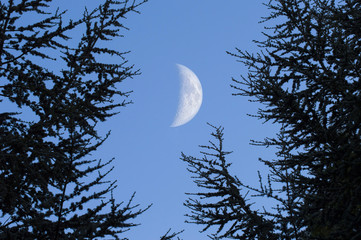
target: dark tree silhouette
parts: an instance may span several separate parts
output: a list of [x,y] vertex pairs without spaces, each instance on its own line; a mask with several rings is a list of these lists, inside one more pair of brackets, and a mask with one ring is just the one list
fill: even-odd
[[[259,190],[244,184],[234,176],[229,174],[229,163],[225,160],[226,153],[222,148],[222,129],[217,128],[213,135],[219,142],[201,148],[206,148],[205,157],[201,159],[182,155],[182,159],[188,163],[190,172],[194,174],[196,184],[203,190],[197,193],[184,204],[191,209],[190,222],[205,225],[204,231],[217,225],[218,229],[212,238],[256,239],[361,239],[361,141],[360,137],[361,117],[361,86],[360,82],[361,56],[361,2],[354,0],[274,0],[264,4],[273,12],[263,21],[276,24],[265,32],[266,41],[255,41],[262,50],[257,55],[237,49],[237,53],[229,53],[249,69],[248,75],[234,81],[233,88],[237,91],[235,95],[247,96],[264,105],[255,117],[280,125],[278,136],[267,138],[263,141],[252,141],[257,145],[278,147],[276,158],[271,160],[260,159],[271,169],[267,184],[261,183]],[[254,210],[243,192],[246,188],[257,195],[274,199],[280,203],[273,210]]]
[[175,239],[176,236],[177,238],[177,240],[181,240],[182,239],[178,237],[184,230],[177,232],[170,233],[171,231],[171,229],[170,229],[162,236],[161,236],[160,240],[171,240]]
[[276,239],[273,233],[274,225],[272,221],[265,218],[256,211],[252,210],[251,205],[246,200],[246,196],[241,194],[241,187],[244,186],[236,176],[232,176],[228,170],[231,164],[226,161],[226,156],[231,153],[223,149],[223,128],[211,126],[216,130],[211,134],[216,140],[216,142],[210,140],[209,145],[201,145],[203,158],[197,158],[183,154],[181,159],[188,164],[188,171],[193,174],[194,181],[200,188],[205,190],[197,193],[188,193],[188,195],[195,196],[195,198],[190,197],[185,203],[192,213],[185,215],[190,218],[189,223],[194,223],[204,225],[203,232],[212,227],[217,227],[217,232],[210,237],[216,239],[231,237],[237,239]]
[[[105,236],[119,239],[119,234],[136,225],[132,220],[148,208],[142,209],[133,203],[133,195],[127,203],[116,203],[112,193],[116,186],[115,181],[109,181],[105,178],[112,169],[111,162],[92,159],[91,155],[104,141],[108,135],[100,136],[95,128],[97,124],[116,114],[115,110],[128,104],[127,96],[131,93],[119,90],[119,83],[138,74],[124,58],[124,53],[104,45],[114,38],[122,36],[122,31],[127,29],[122,22],[127,14],[137,11],[137,7],[147,1],[136,2],[104,0],[100,6],[92,11],[85,10],[83,15],[77,20],[66,20],[66,11],[52,11],[52,0],[27,0],[19,1],[9,0],[0,2],[0,101],[6,105],[12,104],[14,110],[0,112],[0,239],[92,239]],[[102,62],[100,56],[111,55],[118,64],[109,64]],[[22,110],[33,114],[31,122],[23,119]]]

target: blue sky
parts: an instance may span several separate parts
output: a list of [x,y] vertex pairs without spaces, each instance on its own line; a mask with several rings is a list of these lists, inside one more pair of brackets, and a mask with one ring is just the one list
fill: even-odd
[[[192,224],[184,224],[184,214],[189,211],[182,205],[186,197],[185,192],[197,191],[186,169],[186,164],[179,159],[182,151],[187,154],[200,156],[198,145],[208,143],[211,129],[205,122],[225,127],[225,148],[234,152],[229,159],[233,162],[232,171],[244,182],[254,186],[258,186],[257,170],[267,171],[262,164],[257,161],[258,157],[272,157],[272,150],[248,145],[251,138],[260,140],[274,132],[275,128],[254,118],[248,117],[246,113],[256,113],[258,104],[249,103],[247,98],[232,96],[231,78],[248,73],[246,69],[225,51],[234,51],[235,47],[253,52],[258,51],[252,40],[262,38],[263,25],[258,23],[268,12],[262,1],[245,0],[228,0],[223,2],[212,0],[152,0],[139,8],[141,14],[130,14],[125,25],[130,28],[123,39],[116,40],[111,43],[123,50],[132,50],[127,59],[142,71],[142,75],[127,81],[122,86],[135,92],[130,96],[134,103],[121,111],[121,113],[103,125],[104,129],[112,129],[112,135],[98,152],[99,156],[116,157],[115,168],[112,177],[118,180],[119,186],[116,196],[120,199],[127,199],[133,191],[137,192],[135,201],[144,205],[154,203],[152,208],[135,220],[142,224],[126,234],[130,239],[156,239],[170,227],[175,231],[185,229],[182,235],[183,239],[208,239],[207,235],[199,233],[200,227]],[[176,63],[184,65],[191,69],[200,79],[203,89],[203,103],[197,115],[188,124],[175,128],[169,128],[176,112],[179,87]]]
[[[127,201],[136,190],[135,202],[144,207],[153,203],[150,209],[134,220],[141,225],[120,236],[132,239],[157,239],[171,227],[174,231],[186,230],[180,237],[190,240],[195,239],[199,240],[208,239],[207,234],[199,233],[200,227],[192,224],[185,224],[184,214],[190,212],[182,205],[187,197],[184,193],[198,191],[186,169],[186,164],[180,160],[181,151],[188,155],[200,156],[198,145],[205,145],[210,139],[211,129],[206,123],[225,127],[225,149],[233,152],[228,158],[233,164],[231,170],[242,181],[252,186],[258,186],[257,169],[266,175],[266,168],[256,159],[273,157],[273,150],[249,145],[250,139],[260,140],[275,133],[276,127],[251,118],[247,114],[255,114],[259,105],[248,102],[248,98],[231,96],[235,91],[230,86],[232,77],[239,78],[241,74],[246,75],[248,70],[225,52],[234,51],[235,47],[252,52],[258,51],[252,40],[262,40],[263,25],[258,23],[267,13],[266,7],[262,5],[262,1],[248,0],[228,0],[223,2],[212,0],[151,0],[139,8],[140,14],[130,13],[124,24],[131,29],[124,32],[125,37],[106,43],[120,51],[132,51],[125,57],[143,73],[118,85],[122,91],[133,90],[130,98],[134,103],[120,110],[120,113],[101,125],[99,130],[104,133],[111,129],[111,135],[93,156],[106,160],[115,157],[114,164],[115,168],[109,179],[118,181],[118,187],[114,195],[118,201]],[[176,113],[179,88],[179,80],[176,63],[189,67],[198,77],[203,87],[203,103],[197,115],[188,124],[175,128],[169,127]],[[53,2],[60,5],[60,9],[69,9],[69,16],[76,18],[77,14],[81,14],[85,4],[90,8],[101,1],[68,0]],[[262,199],[260,204],[267,203]]]

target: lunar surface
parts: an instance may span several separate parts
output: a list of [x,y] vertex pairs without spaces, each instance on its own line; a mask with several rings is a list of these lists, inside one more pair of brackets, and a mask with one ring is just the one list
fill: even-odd
[[203,96],[201,83],[196,75],[188,68],[182,65],[178,64],[177,65],[179,72],[180,80],[180,84],[179,101],[177,111],[171,127],[177,127],[183,125],[192,120],[199,110],[202,103]]

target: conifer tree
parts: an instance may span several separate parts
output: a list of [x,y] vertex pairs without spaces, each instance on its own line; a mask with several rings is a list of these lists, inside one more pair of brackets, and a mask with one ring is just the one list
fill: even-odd
[[[92,158],[91,154],[105,141],[108,136],[99,136],[96,125],[117,113],[117,109],[127,105],[130,92],[120,90],[119,83],[138,74],[126,61],[124,52],[114,49],[107,43],[113,39],[121,36],[126,28],[123,24],[126,15],[136,10],[146,0],[139,2],[105,0],[95,9],[91,11],[85,10],[82,16],[75,20],[66,20],[67,16],[66,11],[58,10],[54,11],[52,0],[9,0],[0,2],[0,100],[3,107],[12,104],[13,109],[0,112],[0,239],[94,239],[98,237],[112,237],[119,240],[119,234],[136,225],[132,220],[146,210],[133,203],[133,195],[128,201],[120,203],[113,198],[113,192],[116,188],[116,182],[105,179],[112,169],[111,164],[113,160],[104,161]],[[109,64],[102,61],[105,55],[112,56],[117,64]],[[24,120],[22,111],[33,114],[31,120]]]
[[[213,135],[219,142],[205,146],[204,158],[182,155],[182,159],[188,163],[189,169],[194,175],[196,184],[202,189],[185,203],[191,210],[190,221],[204,226],[204,231],[217,227],[211,238],[255,239],[361,239],[361,140],[360,136],[361,120],[360,76],[361,62],[360,32],[361,24],[361,2],[354,0],[274,0],[264,4],[273,12],[264,19],[265,23],[274,24],[265,33],[266,41],[255,41],[261,50],[257,55],[238,49],[236,53],[229,53],[246,66],[249,70],[247,75],[234,80],[235,95],[248,96],[253,101],[263,104],[264,108],[260,108],[256,117],[281,126],[277,136],[266,138],[262,141],[252,141],[257,145],[278,147],[275,159],[261,159],[270,169],[270,175],[266,184],[261,180],[260,188],[256,189],[247,185],[229,173],[230,164],[226,161],[221,128],[215,128]],[[244,190],[248,190],[256,195],[274,199],[279,203],[274,210],[258,210],[253,207]]]

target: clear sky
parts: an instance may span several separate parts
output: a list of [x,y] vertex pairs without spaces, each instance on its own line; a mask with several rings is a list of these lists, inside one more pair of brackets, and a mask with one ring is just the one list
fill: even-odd
[[[240,180],[253,186],[258,186],[257,169],[266,174],[266,168],[256,160],[260,157],[272,158],[272,150],[249,145],[250,139],[260,140],[273,134],[276,128],[269,124],[264,124],[260,121],[245,114],[256,114],[258,105],[249,102],[247,98],[230,95],[235,92],[230,86],[232,77],[238,78],[242,74],[246,75],[247,69],[234,58],[226,54],[226,51],[234,52],[235,47],[253,52],[257,51],[256,45],[251,40],[262,39],[263,24],[258,23],[268,12],[260,0],[229,0],[225,1],[207,0],[150,0],[139,8],[141,14],[130,13],[124,23],[131,30],[124,32],[125,37],[107,43],[121,51],[132,51],[127,56],[128,62],[141,70],[142,74],[119,85],[121,90],[134,90],[130,98],[135,103],[120,110],[120,113],[99,126],[101,132],[112,131],[111,135],[93,156],[106,160],[115,157],[114,164],[115,168],[109,179],[118,181],[118,188],[114,194],[117,201],[127,201],[136,190],[135,203],[139,203],[143,208],[152,203],[153,205],[149,210],[134,220],[142,225],[132,229],[121,237],[138,240],[157,239],[170,228],[175,231],[186,229],[181,238],[189,240],[195,239],[200,240],[208,239],[205,233],[199,233],[200,227],[193,224],[185,224],[184,214],[190,211],[182,205],[186,198],[185,192],[193,192],[197,190],[186,169],[186,164],[180,160],[181,152],[189,155],[200,156],[198,145],[205,145],[210,139],[211,128],[205,122],[225,127],[225,150],[235,151],[228,157],[233,164],[231,170]],[[176,63],[186,66],[198,76],[203,88],[203,103],[197,115],[188,124],[175,128],[170,127],[176,112],[179,88],[179,80]],[[101,2],[93,0],[53,1],[60,4],[60,9],[68,9],[71,17],[81,13],[84,6]]]
[[[235,92],[230,86],[232,77],[239,78],[239,74],[246,74],[247,70],[231,56],[227,55],[225,51],[234,51],[235,47],[253,52],[258,51],[252,40],[262,38],[263,25],[259,23],[261,17],[267,15],[267,10],[262,1],[248,0],[229,0],[225,1],[207,0],[151,0],[140,8],[141,14],[130,14],[126,24],[131,30],[125,33],[125,38],[111,42],[121,49],[133,51],[128,55],[128,60],[142,70],[142,75],[126,82],[123,86],[134,91],[131,97],[134,103],[121,111],[121,113],[104,124],[104,129],[112,129],[112,135],[99,151],[99,155],[116,158],[115,169],[112,176],[118,180],[119,186],[116,196],[122,199],[127,199],[133,191],[137,192],[135,201],[144,205],[154,203],[153,207],[137,219],[142,225],[130,231],[127,235],[131,239],[156,239],[170,227],[175,231],[186,229],[181,238],[190,240],[195,239],[201,240],[209,238],[203,233],[199,233],[200,227],[193,224],[184,224],[184,214],[189,211],[182,205],[187,196],[183,193],[197,190],[186,169],[186,164],[179,159],[182,152],[200,157],[198,145],[208,143],[211,129],[206,123],[225,126],[225,148],[234,152],[230,157],[233,172],[244,182],[254,186],[258,186],[257,170],[261,169],[265,174],[265,168],[257,161],[258,157],[272,157],[271,150],[249,145],[250,138],[260,140],[274,132],[271,126],[246,115],[248,113],[256,113],[258,104],[249,103],[247,98],[230,95]],[[197,115],[188,124],[175,128],[169,127],[173,120],[177,106],[179,81],[176,63],[184,65],[191,69],[200,79],[203,89],[203,103]]]

